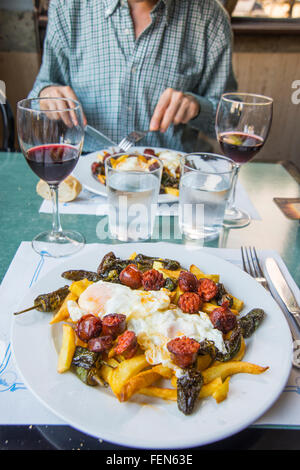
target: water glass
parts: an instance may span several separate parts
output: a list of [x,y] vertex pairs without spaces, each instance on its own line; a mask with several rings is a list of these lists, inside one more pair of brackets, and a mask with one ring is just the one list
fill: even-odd
[[153,232],[159,192],[160,188],[163,165],[158,158],[147,155],[130,155],[118,154],[107,158],[105,161],[106,181],[109,208],[108,215],[110,237],[127,242],[134,241],[142,241],[150,238]]
[[193,153],[182,156],[181,165],[181,172],[179,202],[179,226],[183,235],[189,239],[200,240],[207,240],[216,238],[219,234],[222,227],[226,205],[229,195],[235,171],[236,164],[228,158],[219,155],[207,153]]

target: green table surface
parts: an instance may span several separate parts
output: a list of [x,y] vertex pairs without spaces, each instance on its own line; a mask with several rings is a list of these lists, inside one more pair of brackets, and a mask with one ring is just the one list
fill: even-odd
[[[238,248],[242,245],[252,245],[259,249],[274,249],[281,255],[297,284],[300,285],[300,226],[299,221],[288,220],[273,201],[273,197],[300,197],[300,186],[290,173],[280,164],[251,162],[242,168],[240,178],[243,185],[260,214],[262,220],[253,220],[249,226],[241,229],[224,230],[218,240],[207,243],[206,246],[218,247]],[[21,153],[0,153],[0,201],[1,213],[0,236],[0,279],[2,279],[21,241],[30,241],[39,232],[50,229],[51,225],[51,214],[39,214],[39,210],[42,200],[36,193],[35,187],[38,179],[28,166]],[[61,215],[63,228],[76,229],[84,233],[87,243],[119,243],[109,239],[102,242],[97,236],[96,228],[102,217],[90,215]],[[177,217],[170,219],[171,229],[171,236],[169,240],[163,240],[179,244],[183,241],[174,238],[174,233],[178,232]],[[157,221],[161,232],[162,221],[166,222],[166,217],[160,217]],[[158,236],[150,241],[156,241],[162,238]]]

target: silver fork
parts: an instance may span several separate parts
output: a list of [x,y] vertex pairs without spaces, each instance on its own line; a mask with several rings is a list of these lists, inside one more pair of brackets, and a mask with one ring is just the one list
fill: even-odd
[[257,253],[255,247],[241,247],[241,253],[244,271],[246,272],[254,278],[267,290],[270,292],[270,288],[261,268]]
[[[241,253],[244,271],[246,272],[264,287],[272,296],[281,309],[286,319],[288,324],[294,341],[298,343],[300,338],[299,333],[292,321],[289,315],[285,310],[279,303],[276,298],[271,291],[267,281],[262,270],[257,253],[255,247],[241,247]],[[297,360],[294,347],[294,353],[292,363],[296,368],[300,368],[299,360]],[[296,344],[296,350],[300,347]]]
[[138,142],[150,132],[149,130],[145,131],[135,131],[131,132],[128,136],[122,139],[118,146],[121,150],[126,152],[133,146]]

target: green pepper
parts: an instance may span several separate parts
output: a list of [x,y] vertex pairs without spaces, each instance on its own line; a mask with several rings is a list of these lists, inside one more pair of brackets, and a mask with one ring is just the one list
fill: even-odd
[[199,396],[199,394],[204,382],[201,372],[191,368],[186,370],[182,376],[177,379],[177,401],[178,409],[186,415],[190,415],[193,411],[196,402]]
[[227,340],[225,340],[226,353],[223,353],[219,351],[217,352],[216,359],[220,361],[221,362],[226,362],[230,360],[237,354],[241,347],[242,331],[239,325],[232,331],[230,338]]
[[171,291],[171,292],[175,290],[177,286],[177,283],[175,279],[167,278],[165,280],[165,285],[164,287],[170,291]]
[[35,298],[33,306],[21,311],[13,313],[14,315],[18,315],[34,309],[43,312],[52,312],[59,308],[62,304],[69,292],[69,286],[67,285],[54,291],[46,294],[42,294]]
[[259,308],[254,308],[256,309],[253,309],[247,314],[239,319],[239,324],[241,328],[244,338],[249,338],[259,326],[260,325],[264,318],[265,314],[264,310],[263,310]]
[[91,271],[79,270],[68,270],[70,271],[66,271],[61,274],[62,277],[68,280],[74,281],[78,281],[84,279],[88,279],[89,281],[96,282],[100,280],[100,276],[96,273]]

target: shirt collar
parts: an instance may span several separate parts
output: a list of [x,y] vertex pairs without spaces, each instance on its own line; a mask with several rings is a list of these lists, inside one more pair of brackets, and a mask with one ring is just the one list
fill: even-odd
[[154,12],[162,5],[160,4],[164,4],[165,8],[165,11],[166,23],[169,24],[171,18],[173,2],[175,0],[159,0],[152,11],[153,12]]
[[[119,3],[122,3],[122,0],[104,0],[105,12],[105,18],[109,17],[112,13],[113,14]],[[167,25],[170,21],[171,13],[171,9],[173,1],[174,0],[159,0],[152,11],[154,12],[162,4],[160,3],[164,3],[166,10],[166,19]]]
[[115,10],[119,3],[119,0],[104,0],[104,5],[105,11],[104,9],[105,17],[106,18],[108,18]]

